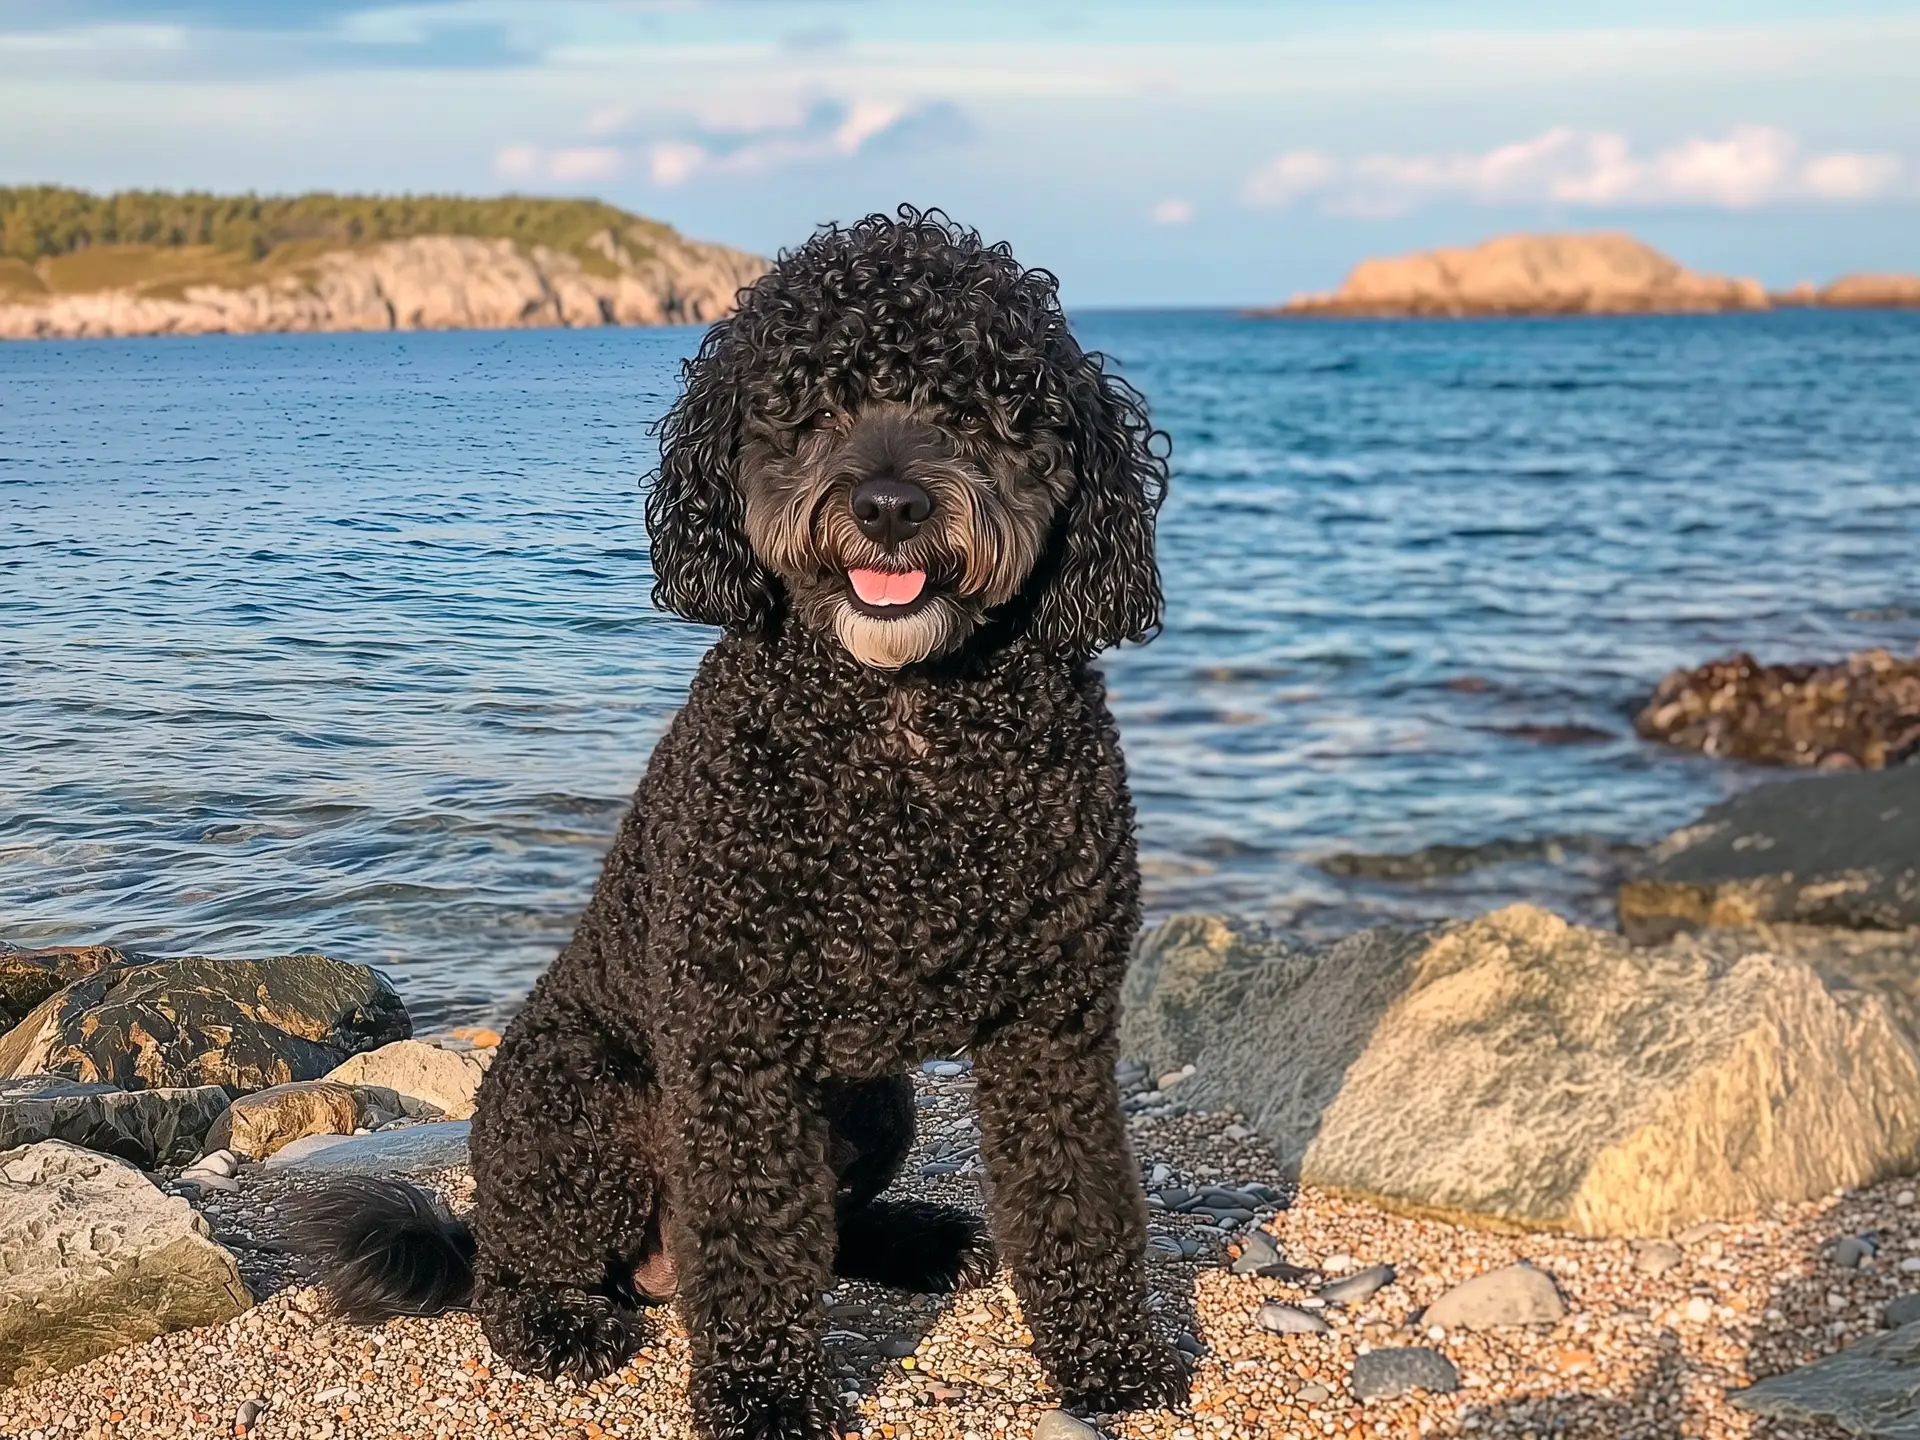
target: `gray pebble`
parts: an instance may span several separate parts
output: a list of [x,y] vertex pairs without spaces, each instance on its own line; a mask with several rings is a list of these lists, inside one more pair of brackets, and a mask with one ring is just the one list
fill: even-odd
[[1266,1232],[1255,1230],[1243,1238],[1241,1253],[1230,1265],[1230,1271],[1235,1274],[1256,1274],[1264,1267],[1281,1263],[1283,1257]]
[[1060,1410],[1056,1409],[1044,1413],[1035,1424],[1032,1432],[1033,1440],[1098,1440],[1099,1432],[1092,1426]]
[[1179,1242],[1183,1257],[1192,1258],[1199,1255],[1202,1247],[1198,1241],[1187,1237],[1180,1237]]
[[183,1183],[194,1186],[203,1191],[210,1190],[225,1193],[237,1193],[240,1187],[237,1181],[215,1172],[190,1169],[181,1173],[179,1180]]
[[1167,1209],[1177,1211],[1196,1203],[1196,1197],[1191,1191],[1177,1187],[1162,1190],[1159,1195],[1161,1202]]
[[895,1336],[883,1339],[879,1345],[880,1352],[889,1358],[900,1359],[914,1355],[918,1347],[918,1339],[911,1336]]
[[1204,1355],[1205,1351],[1204,1347],[1197,1337],[1187,1333],[1183,1333],[1175,1338],[1175,1348],[1186,1354],[1196,1357]]
[[1920,1293],[1910,1293],[1895,1298],[1883,1308],[1883,1321],[1888,1328],[1899,1328],[1920,1319]]
[[1211,1215],[1217,1224],[1232,1226],[1251,1222],[1254,1218],[1254,1211],[1243,1208],[1217,1208],[1206,1206],[1195,1207],[1201,1213]]
[[1148,1248],[1155,1253],[1175,1258],[1184,1256],[1180,1240],[1168,1236],[1156,1235],[1150,1238]]
[[961,1170],[966,1161],[950,1161],[930,1162],[920,1166],[920,1174],[924,1177],[933,1177],[954,1174]]
[[1174,1171],[1168,1164],[1161,1162],[1153,1165],[1148,1181],[1148,1188],[1156,1190],[1163,1189],[1172,1181]]
[[930,1075],[940,1078],[956,1078],[967,1073],[972,1068],[969,1062],[949,1060],[927,1062],[923,1069]]
[[1377,1349],[1355,1358],[1350,1383],[1355,1396],[1362,1401],[1398,1397],[1417,1389],[1436,1394],[1451,1393],[1459,1388],[1458,1372],[1452,1362],[1437,1350],[1425,1347]]
[[234,1426],[236,1430],[244,1431],[252,1428],[266,1408],[265,1402],[257,1397],[242,1402],[235,1415]]
[[1319,1316],[1297,1307],[1269,1301],[1262,1305],[1256,1315],[1256,1322],[1262,1330],[1278,1334],[1330,1334],[1330,1326]]
[[1836,1265],[1845,1269],[1858,1269],[1864,1261],[1874,1257],[1877,1252],[1877,1244],[1868,1236],[1845,1236],[1838,1240],[1833,1247],[1831,1258]]
[[1659,1275],[1683,1263],[1683,1253],[1677,1245],[1663,1240],[1636,1242],[1634,1249],[1634,1266],[1639,1272],[1650,1275]]
[[1329,1303],[1352,1306],[1362,1303],[1396,1278],[1396,1271],[1391,1265],[1376,1265],[1324,1285],[1318,1291],[1319,1297]]

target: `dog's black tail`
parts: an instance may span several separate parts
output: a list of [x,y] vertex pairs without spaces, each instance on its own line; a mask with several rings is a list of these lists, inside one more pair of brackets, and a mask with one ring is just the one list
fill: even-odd
[[443,1217],[428,1194],[409,1184],[387,1179],[343,1178],[289,1206],[294,1249],[316,1258],[333,1310],[342,1318],[358,1324],[376,1324],[393,1317],[434,1315],[466,1306],[472,1295],[474,1242],[466,1224]]

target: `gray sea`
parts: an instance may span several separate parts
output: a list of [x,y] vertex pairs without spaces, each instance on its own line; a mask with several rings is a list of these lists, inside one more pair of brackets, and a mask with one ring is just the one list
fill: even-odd
[[[698,332],[610,330],[35,343],[0,347],[0,939],[235,953],[317,948],[388,969],[423,1026],[506,1015],[569,932],[630,789],[711,634],[651,611],[640,480],[655,459],[649,427],[667,405]],[[1636,741],[1630,715],[1665,670],[1742,648],[1779,660],[1920,642],[1920,314],[1793,312],[1759,316],[1435,323],[1269,322],[1216,313],[1085,313],[1075,326],[1147,393],[1174,446],[1174,485],[1160,532],[1171,610],[1163,637],[1106,661],[1135,780],[1151,911],[1240,910],[1318,934],[1534,899],[1576,917],[1605,918],[1608,875],[1624,854],[1765,774]],[[1388,883],[1335,856],[1480,845],[1430,878]]]

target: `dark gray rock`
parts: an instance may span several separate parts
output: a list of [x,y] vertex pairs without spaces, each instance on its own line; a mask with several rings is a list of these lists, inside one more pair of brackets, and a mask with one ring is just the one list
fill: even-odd
[[1364,1302],[1396,1278],[1396,1271],[1392,1265],[1376,1265],[1323,1285],[1318,1292],[1320,1298],[1330,1303],[1351,1307]]
[[1363,1401],[1400,1397],[1417,1389],[1436,1394],[1452,1393],[1459,1387],[1458,1373],[1452,1362],[1438,1351],[1425,1347],[1411,1347],[1374,1350],[1356,1357],[1349,1385],[1357,1398]]
[[69,983],[46,998],[0,1040],[0,1078],[43,1072],[130,1090],[216,1084],[241,1093],[324,1076],[353,1053],[409,1036],[411,1027],[403,1005],[385,977],[368,968],[312,953],[248,960],[189,957],[102,968]]
[[1830,1422],[1855,1435],[1880,1437],[1884,1440],[1920,1440],[1920,1325],[1910,1324],[1893,1331],[1863,1339],[1843,1351],[1796,1370],[1766,1379],[1732,1397],[1734,1404],[1753,1413],[1797,1423]]
[[1890,1329],[1897,1329],[1920,1319],[1920,1293],[1910,1293],[1898,1297],[1887,1303],[1882,1312],[1883,1325]]
[[1850,1235],[1841,1237],[1833,1246],[1831,1257],[1834,1264],[1843,1269],[1856,1269],[1876,1255],[1878,1248],[1877,1244],[1871,1237]]
[[122,967],[146,959],[107,946],[20,948],[0,943],[0,1032],[5,1032],[65,985],[102,969]]
[[230,1103],[226,1091],[217,1086],[169,1087],[127,1092],[108,1085],[77,1082],[53,1074],[0,1081],[0,1151],[45,1140],[57,1140],[116,1157],[147,1169],[190,1161],[200,1153],[205,1136]]
[[1764,785],[1711,808],[1697,821],[1653,847],[1643,870],[1620,887],[1618,906],[1622,930],[1637,943],[1654,943],[1682,931],[1704,927],[1786,923],[1880,929],[1920,928],[1920,764],[1891,770],[1819,776]]

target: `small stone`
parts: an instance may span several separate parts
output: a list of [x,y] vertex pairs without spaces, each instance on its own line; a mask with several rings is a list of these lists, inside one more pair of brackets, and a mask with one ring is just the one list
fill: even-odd
[[1277,1334],[1330,1334],[1330,1327],[1322,1318],[1301,1308],[1276,1302],[1267,1302],[1261,1306],[1256,1314],[1256,1322],[1261,1329]]
[[1697,1295],[1689,1298],[1682,1310],[1683,1317],[1690,1323],[1703,1324],[1712,1318],[1713,1310],[1712,1303],[1707,1297]]
[[917,1352],[919,1341],[915,1336],[894,1336],[883,1339],[879,1346],[881,1353],[888,1358],[901,1359],[913,1356]]
[[1194,1203],[1197,1197],[1189,1190],[1175,1187],[1161,1191],[1159,1197],[1165,1207],[1169,1210],[1178,1211]]
[[1156,1235],[1149,1238],[1148,1247],[1151,1252],[1171,1258],[1180,1258],[1184,1253],[1179,1240],[1168,1236]]
[[1395,1279],[1396,1271],[1391,1265],[1376,1265],[1322,1286],[1318,1292],[1319,1298],[1329,1303],[1352,1307],[1364,1302]]
[[1843,1236],[1836,1242],[1831,1253],[1833,1263],[1843,1269],[1857,1269],[1877,1253],[1877,1244],[1869,1236]]
[[1674,1241],[1682,1246],[1690,1246],[1725,1232],[1728,1227],[1721,1221],[1703,1221],[1679,1231],[1673,1237]]
[[1033,1440],[1098,1440],[1099,1432],[1092,1426],[1060,1410],[1056,1409],[1044,1413],[1035,1424],[1032,1432]]
[[1903,1208],[1914,1206],[1916,1199],[1916,1192],[1912,1189],[1904,1189],[1895,1196],[1895,1205]]
[[1882,1312],[1885,1325],[1889,1328],[1898,1328],[1920,1319],[1920,1293],[1910,1293],[1898,1297],[1887,1303]]
[[1256,1132],[1245,1126],[1237,1123],[1227,1125],[1222,1133],[1227,1140],[1235,1142],[1243,1142],[1253,1137]]
[[1241,1242],[1241,1254],[1230,1263],[1230,1272],[1236,1274],[1257,1274],[1265,1267],[1281,1263],[1284,1258],[1269,1236],[1263,1231],[1256,1230],[1248,1233]]
[[1327,1387],[1317,1383],[1307,1383],[1297,1393],[1296,1398],[1305,1404],[1312,1405],[1320,1403],[1330,1398],[1331,1392]]
[[1898,1268],[1905,1273],[1920,1273],[1920,1256],[1909,1255],[1901,1260]]
[[179,1180],[183,1183],[191,1185],[203,1191],[210,1190],[225,1193],[237,1193],[240,1188],[238,1182],[224,1175],[211,1171],[204,1171],[197,1168],[190,1168],[180,1173]]
[[1191,1066],[1181,1070],[1164,1073],[1157,1078],[1156,1085],[1157,1089],[1164,1091],[1172,1090],[1192,1074]]
[[1419,1389],[1435,1394],[1451,1393],[1459,1388],[1459,1375],[1453,1363],[1437,1350],[1425,1347],[1376,1349],[1355,1358],[1350,1383],[1354,1395],[1362,1401],[1394,1398]]
[[1343,1274],[1360,1268],[1357,1259],[1344,1253],[1336,1253],[1324,1259],[1320,1267],[1326,1274]]
[[1175,1348],[1188,1355],[1198,1357],[1204,1355],[1205,1348],[1198,1338],[1188,1333],[1183,1333],[1177,1336],[1174,1342]]
[[1634,1243],[1634,1264],[1635,1270],[1648,1275],[1659,1275],[1682,1264],[1685,1257],[1680,1248],[1669,1241],[1651,1240]]
[[938,1078],[955,1078],[967,1074],[971,1067],[970,1063],[950,1060],[928,1061],[923,1068],[928,1075]]
[[242,1432],[250,1430],[267,1408],[265,1402],[257,1397],[244,1400],[237,1409],[234,1422],[235,1429]]
[[214,1150],[193,1162],[191,1169],[210,1172],[230,1178],[237,1172],[237,1159],[231,1150],[222,1148]]
[[1169,1185],[1173,1177],[1173,1169],[1167,1164],[1162,1162],[1154,1164],[1149,1176],[1147,1188],[1160,1191]]
[[950,1161],[931,1162],[921,1165],[919,1173],[924,1177],[934,1177],[955,1174],[961,1170],[965,1162],[956,1160]]
[[1425,1322],[1447,1329],[1477,1329],[1555,1323],[1566,1314],[1566,1306],[1551,1276],[1523,1262],[1480,1275],[1446,1292],[1425,1311]]

